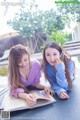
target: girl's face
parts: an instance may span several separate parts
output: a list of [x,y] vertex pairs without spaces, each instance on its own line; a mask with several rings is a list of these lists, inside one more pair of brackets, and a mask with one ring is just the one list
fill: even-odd
[[22,58],[18,65],[20,65],[18,66],[23,68],[24,67],[29,67],[29,58],[27,54],[23,54]]
[[56,62],[56,60],[60,59],[60,54],[58,50],[54,48],[50,48],[50,47],[46,49],[45,52],[45,56],[47,61],[50,65],[54,66]]

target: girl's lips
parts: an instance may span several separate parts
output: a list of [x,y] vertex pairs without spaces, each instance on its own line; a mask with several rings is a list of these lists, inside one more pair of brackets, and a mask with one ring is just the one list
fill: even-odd
[[51,64],[55,64],[55,62],[51,61],[50,62]]

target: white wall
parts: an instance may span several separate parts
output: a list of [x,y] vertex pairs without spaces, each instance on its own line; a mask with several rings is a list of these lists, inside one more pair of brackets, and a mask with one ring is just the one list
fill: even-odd
[[75,41],[80,41],[80,23],[77,23],[75,27],[73,28],[72,33],[72,40]]

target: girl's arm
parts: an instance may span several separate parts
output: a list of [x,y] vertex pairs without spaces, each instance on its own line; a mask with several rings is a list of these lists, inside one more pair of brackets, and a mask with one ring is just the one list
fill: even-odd
[[58,84],[54,83],[51,87],[58,96],[59,96],[61,92],[66,92],[66,90],[65,89],[60,87]]
[[65,73],[65,68],[64,64],[60,63],[55,65],[56,69],[56,81],[59,86],[65,89],[67,89],[68,85]]
[[18,93],[24,93],[25,92],[23,88],[21,88],[13,89],[11,86],[10,91],[11,96],[18,98],[16,97],[18,97]]
[[26,100],[28,105],[31,106],[35,105],[36,103],[36,99],[32,94],[22,93],[18,93],[18,97],[23,99]]
[[26,100],[27,94],[28,93],[19,93],[17,94],[18,98],[21,98]]
[[50,84],[51,84],[51,88],[55,91],[55,94],[56,92],[58,96],[59,96],[61,92],[66,92],[68,89],[68,85],[67,80],[65,74],[65,67],[63,63],[56,63],[55,66],[56,70],[56,74],[54,71],[52,66],[48,65],[47,70],[48,79]]
[[26,100],[28,105],[30,106],[34,106],[32,105],[36,104],[36,98],[33,98],[35,97],[31,94],[29,94],[25,93],[24,89],[22,88],[16,88],[18,89],[14,89],[12,90],[11,88],[10,93],[11,95],[16,98],[20,98]]

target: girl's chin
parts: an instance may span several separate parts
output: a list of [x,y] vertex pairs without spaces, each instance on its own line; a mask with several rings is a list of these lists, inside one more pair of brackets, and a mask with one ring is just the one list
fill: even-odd
[[54,66],[56,64],[54,63],[50,63],[50,65]]

